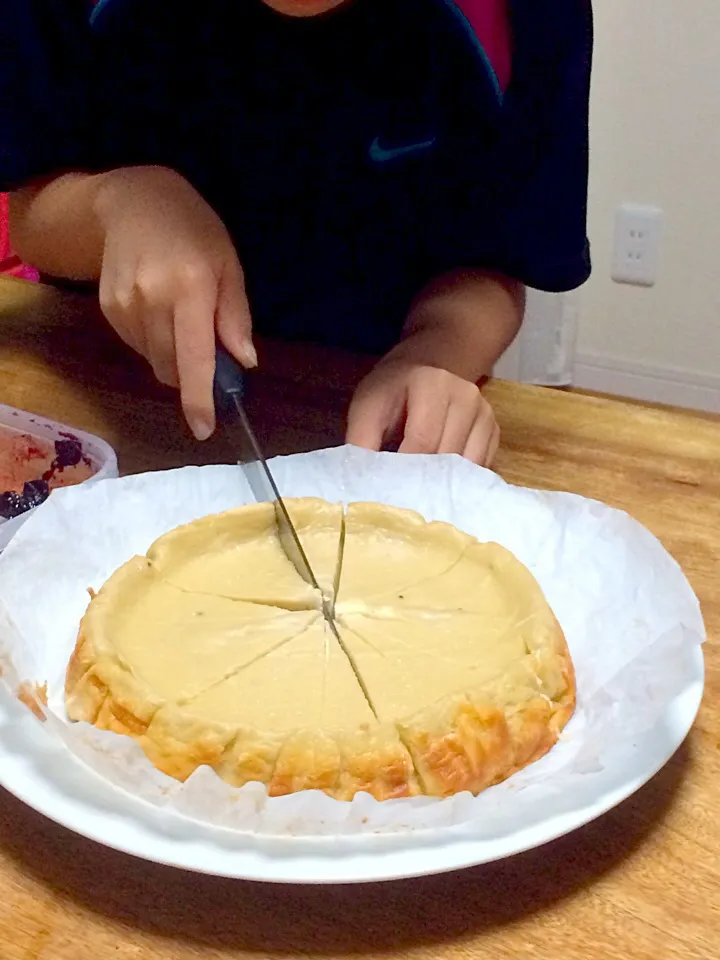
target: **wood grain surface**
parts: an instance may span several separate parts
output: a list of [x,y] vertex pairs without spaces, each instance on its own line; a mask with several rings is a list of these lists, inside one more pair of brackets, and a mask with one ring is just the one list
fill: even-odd
[[[267,960],[292,957],[535,960],[716,960],[720,955],[720,622],[720,422],[714,418],[496,382],[487,388],[504,431],[497,471],[512,483],[577,492],[627,510],[652,530],[681,563],[700,598],[708,627],[706,697],[695,729],[673,759],[642,791],[600,820],[555,843],[517,858],[453,875],[375,886],[335,888],[274,888],[191,875],[129,858],[68,833],[0,790],[0,960]],[[90,301],[17,281],[0,280],[0,401],[57,418],[101,435],[117,448],[123,472],[232,459],[231,435],[200,445],[191,440],[180,421],[174,395],[154,385],[144,367],[113,339]],[[252,413],[271,452],[287,452],[341,442],[345,407],[352,387],[370,361],[324,351],[262,344],[262,369],[252,384]]]

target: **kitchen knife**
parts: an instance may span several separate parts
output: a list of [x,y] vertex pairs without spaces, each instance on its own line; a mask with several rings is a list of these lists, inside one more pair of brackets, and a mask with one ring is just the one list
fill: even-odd
[[319,586],[301,542],[248,417],[244,405],[246,379],[244,368],[222,347],[218,345],[216,353],[216,364],[214,386],[214,399],[218,417],[226,420],[235,416],[241,427],[241,436],[244,440],[240,462],[256,501],[274,503],[280,541],[288,558],[303,579],[319,592],[323,599],[323,614],[332,622],[332,611]]

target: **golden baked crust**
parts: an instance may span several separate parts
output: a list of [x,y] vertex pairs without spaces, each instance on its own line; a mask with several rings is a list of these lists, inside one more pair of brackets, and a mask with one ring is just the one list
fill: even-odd
[[374,504],[351,504],[344,518],[340,507],[311,499],[288,502],[305,544],[336,606],[341,642],[326,628],[315,597],[287,563],[278,540],[271,506],[260,504],[209,517],[169,533],[117,571],[90,601],[67,672],[66,702],[69,718],[135,738],[157,769],[181,781],[205,764],[232,786],[261,781],[273,797],[316,788],[341,801],[366,791],[379,800],[425,795],[442,797],[463,791],[478,793],[538,759],[551,748],[575,709],[575,675],[563,633],[532,574],[508,551],[496,544],[482,544],[447,524],[425,522],[416,512]]
[[401,736],[411,754],[425,793],[442,797],[465,791],[475,794],[506,779],[547,753],[556,742],[560,732],[572,715],[575,705],[574,684],[568,671],[568,685],[555,701],[537,690],[536,677],[531,670],[519,668],[517,673],[508,675],[508,685],[514,685],[513,694],[507,697],[493,684],[465,695],[452,697],[399,725]]

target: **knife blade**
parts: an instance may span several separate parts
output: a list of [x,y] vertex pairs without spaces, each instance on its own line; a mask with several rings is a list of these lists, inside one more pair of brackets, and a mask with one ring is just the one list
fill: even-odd
[[244,368],[219,344],[216,351],[214,394],[217,415],[224,419],[234,416],[242,428],[241,435],[245,441],[242,457],[239,461],[257,502],[269,502],[274,504],[280,541],[285,554],[303,579],[320,593],[324,617],[333,625],[332,609],[321,589],[307,557],[298,534],[273,476],[244,406],[246,380]]

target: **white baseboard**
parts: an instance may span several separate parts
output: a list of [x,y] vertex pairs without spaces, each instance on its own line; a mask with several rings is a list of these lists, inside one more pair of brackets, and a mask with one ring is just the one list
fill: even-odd
[[720,413],[720,373],[714,375],[670,367],[662,367],[635,361],[628,361],[617,357],[587,353],[578,353],[574,368],[573,384],[580,388],[643,400],[694,409]]

